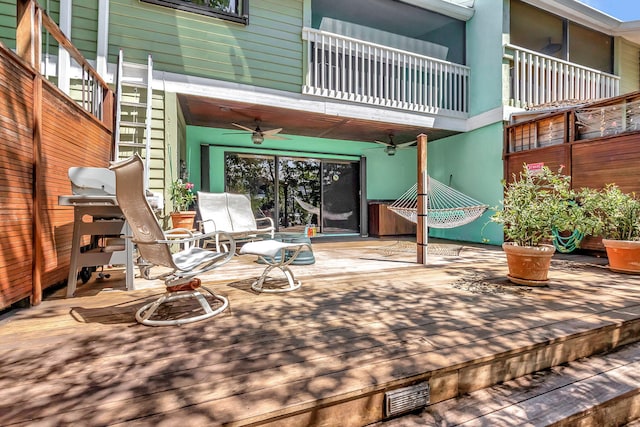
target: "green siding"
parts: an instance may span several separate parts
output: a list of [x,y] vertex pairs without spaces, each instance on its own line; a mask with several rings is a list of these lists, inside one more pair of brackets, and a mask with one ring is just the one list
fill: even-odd
[[15,35],[16,23],[16,4],[15,0],[0,0],[0,41],[11,49],[15,49],[16,45]]
[[149,52],[153,57],[155,70],[205,77],[299,93],[302,82],[302,3],[294,0],[279,0],[252,2],[250,9],[250,25],[245,26],[218,19],[159,6],[141,3],[135,0],[115,0],[111,2],[109,61],[115,63],[118,49],[124,49],[126,61],[144,62]]
[[98,16],[98,2],[86,2],[74,1],[72,4],[72,22],[71,39],[76,48],[81,51],[85,58],[93,60],[96,58],[97,42]]
[[615,44],[616,48],[616,73],[621,77],[620,88],[620,93],[623,94],[636,91],[640,89],[640,66],[639,62],[640,54],[640,46],[634,44],[618,37]]

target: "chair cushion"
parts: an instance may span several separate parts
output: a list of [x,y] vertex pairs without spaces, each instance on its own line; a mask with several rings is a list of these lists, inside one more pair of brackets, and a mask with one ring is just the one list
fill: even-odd
[[191,270],[203,263],[210,262],[219,258],[224,258],[227,254],[225,253],[217,252],[197,247],[192,247],[174,254],[173,257],[174,262],[180,270]]
[[265,240],[261,241],[251,242],[243,245],[239,252],[241,254],[249,254],[273,258],[284,248],[296,248],[300,246],[308,246],[308,243],[286,243],[274,240]]

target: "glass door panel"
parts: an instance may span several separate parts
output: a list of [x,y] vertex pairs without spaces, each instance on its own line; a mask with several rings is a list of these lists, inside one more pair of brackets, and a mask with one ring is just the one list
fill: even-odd
[[299,157],[285,157],[235,153],[225,153],[225,191],[249,195],[256,217],[267,216],[274,220],[277,231],[302,233],[307,225],[318,227],[321,234],[359,233],[359,213],[360,199],[359,162],[323,160]]
[[275,191],[276,181],[275,156],[248,155],[235,153],[227,153],[225,156],[225,188],[227,192],[245,194],[250,197],[252,207],[257,217],[267,216],[272,218],[277,225]]
[[321,232],[328,234],[332,233],[359,232],[359,211],[360,201],[359,164],[354,162],[322,161],[322,225]]
[[303,232],[306,225],[313,224],[319,224],[320,188],[320,161],[315,159],[287,157],[279,157],[278,166],[279,178],[278,182],[279,190],[279,207],[280,231],[291,232]]

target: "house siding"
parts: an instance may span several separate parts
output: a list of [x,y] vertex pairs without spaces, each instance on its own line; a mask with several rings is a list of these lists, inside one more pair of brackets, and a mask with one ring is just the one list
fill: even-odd
[[639,90],[640,88],[640,46],[634,44],[626,41],[623,39],[618,39],[617,42],[618,72],[621,78],[621,82],[620,93],[623,94]]
[[74,1],[72,9],[72,20],[71,39],[76,48],[81,51],[84,57],[90,60],[96,60],[97,40],[98,16],[98,2],[86,2]]
[[15,49],[16,45],[16,5],[14,0],[0,0],[0,41],[6,45],[10,49]]
[[299,93],[302,85],[302,49],[301,31],[303,17],[302,2],[291,0],[275,0],[252,2],[250,10],[250,24],[246,26],[214,18],[144,3],[134,0],[115,0],[110,3],[110,25],[109,62],[115,62],[119,49],[123,48],[128,61],[144,63],[149,52],[153,55],[155,70],[165,71]]
[[149,179],[149,189],[155,193],[162,193],[165,185],[166,151],[165,146],[167,131],[165,124],[165,93],[160,91],[154,91],[152,99],[151,141],[151,153]]

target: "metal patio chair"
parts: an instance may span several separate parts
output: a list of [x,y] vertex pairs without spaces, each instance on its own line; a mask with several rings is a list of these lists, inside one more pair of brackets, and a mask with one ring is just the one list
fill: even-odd
[[[223,265],[232,259],[235,251],[235,241],[229,234],[224,237],[232,248],[227,252],[220,252],[203,249],[196,244],[199,240],[215,238],[216,233],[193,235],[190,230],[178,230],[185,238],[172,238],[170,233],[162,230],[145,196],[143,180],[144,167],[141,159],[137,154],[128,159],[113,163],[110,169],[114,171],[116,178],[116,196],[118,204],[131,229],[133,241],[144,264],[140,269],[144,278],[152,280],[163,279],[167,290],[160,298],[141,307],[135,315],[137,321],[143,324],[152,326],[177,325],[203,320],[219,314],[228,307],[228,300],[201,285],[201,281],[196,276]],[[199,304],[200,311],[189,310],[180,312],[176,304],[169,304],[173,301],[194,298]],[[172,255],[171,246],[180,245],[183,249]],[[161,269],[156,276],[151,276],[151,269]],[[216,302],[216,309],[212,308],[208,298]]]

